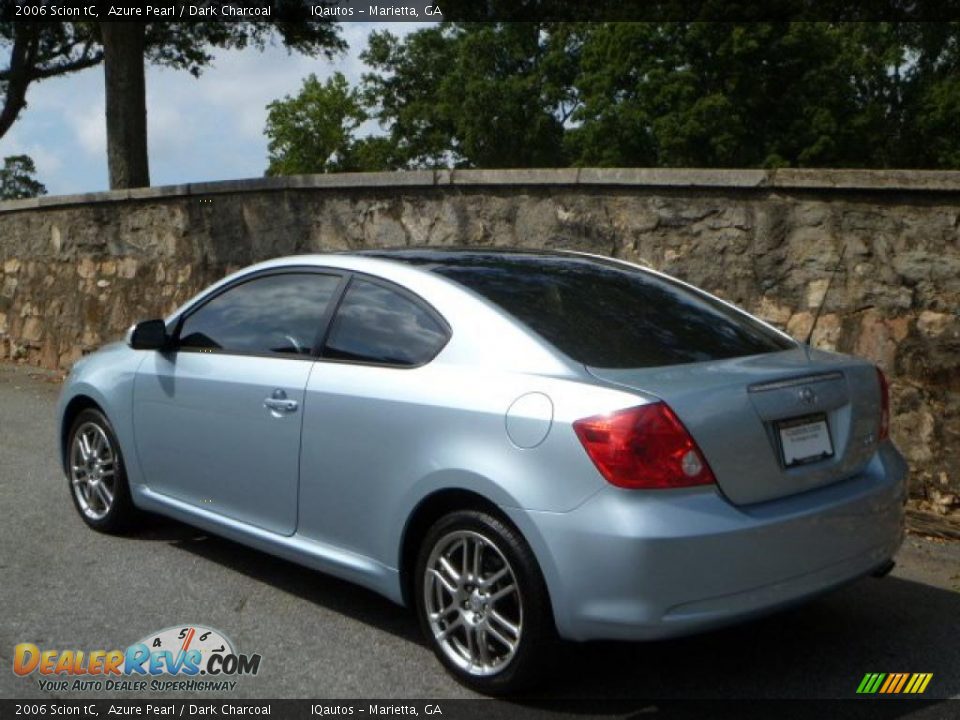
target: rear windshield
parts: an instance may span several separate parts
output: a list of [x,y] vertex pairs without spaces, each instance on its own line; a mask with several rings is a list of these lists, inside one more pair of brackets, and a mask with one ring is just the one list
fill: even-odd
[[572,359],[588,366],[604,368],[631,368],[665,366],[775,352],[794,347],[794,343],[744,315],[711,298],[656,275],[610,261],[564,256],[479,253],[459,253],[455,260],[431,264],[430,269],[478,293],[511,314]]

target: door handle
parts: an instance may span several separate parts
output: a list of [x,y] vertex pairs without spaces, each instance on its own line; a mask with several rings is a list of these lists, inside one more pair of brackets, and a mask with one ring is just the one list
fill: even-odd
[[264,402],[264,406],[271,410],[279,412],[293,412],[298,409],[298,405],[297,401],[287,399],[287,400],[268,398]]
[[276,415],[295,412],[298,408],[299,404],[296,400],[288,399],[286,393],[281,389],[275,389],[271,396],[265,399],[263,403],[266,408]]

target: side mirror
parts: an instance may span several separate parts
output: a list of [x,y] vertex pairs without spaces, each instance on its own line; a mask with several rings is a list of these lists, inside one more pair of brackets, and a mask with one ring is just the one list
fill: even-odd
[[165,321],[158,319],[153,319],[137,323],[129,336],[129,344],[133,349],[142,350],[165,350],[169,346],[170,338],[166,330]]

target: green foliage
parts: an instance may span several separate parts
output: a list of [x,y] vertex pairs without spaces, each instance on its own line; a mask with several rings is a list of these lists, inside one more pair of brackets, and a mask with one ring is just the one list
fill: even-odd
[[584,38],[576,85],[581,101],[566,139],[573,164],[735,167],[957,167],[960,153],[960,83],[956,82],[960,26],[954,23],[929,24],[786,22],[778,23],[677,23],[592,25]]
[[[744,167],[842,163],[849,145],[845,136],[855,106],[846,83],[848,69],[840,65],[841,39],[833,26],[813,23],[754,23],[741,25],[722,23],[599,25],[586,38],[578,81],[582,102],[574,117],[579,125],[571,131],[569,141],[577,164]],[[608,139],[611,133],[627,141],[611,149]]]
[[383,152],[365,167],[697,166],[710,167],[883,167],[960,168],[960,23],[843,23],[785,22],[557,23],[444,24],[419,30],[400,40],[387,32],[374,32],[362,57],[371,69],[361,83],[360,105],[383,127],[387,137],[376,139]]
[[346,45],[339,36],[337,25],[323,22],[295,22],[281,13],[276,21],[247,21],[163,22],[145,23],[145,58],[153,64],[185,70],[196,76],[213,60],[210,48],[235,49],[253,48],[262,51],[269,42],[279,39],[288,50],[312,56],[322,53],[329,58],[334,53],[345,49]]
[[47,193],[46,187],[35,179],[36,168],[33,159],[26,155],[18,155],[4,157],[3,166],[0,170],[0,200],[12,200],[36,197]]
[[323,84],[312,74],[306,78],[300,91],[295,97],[287,96],[268,105],[268,115],[265,133],[268,138],[269,163],[266,175],[304,174],[379,169],[391,166],[393,147],[386,138],[354,139],[354,132],[369,117],[361,102],[359,91],[350,87],[342,73],[336,73]]
[[363,77],[364,96],[397,148],[399,154],[409,166],[431,166],[530,167],[563,164],[563,125],[575,58],[565,47],[566,32],[548,32],[544,24],[532,23],[440,25],[412,33],[402,42],[388,32],[372,33],[368,49],[360,56],[374,70]]

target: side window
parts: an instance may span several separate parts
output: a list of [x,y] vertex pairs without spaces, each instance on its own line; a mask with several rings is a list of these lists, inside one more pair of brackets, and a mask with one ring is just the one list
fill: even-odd
[[323,316],[340,282],[339,276],[313,273],[285,273],[256,278],[228,290],[212,299],[186,318],[180,331],[179,347],[256,354],[311,355]]
[[381,285],[355,278],[351,283],[338,309],[322,355],[328,358],[404,366],[419,365],[432,359],[447,341],[446,332],[426,309],[404,295]]

